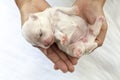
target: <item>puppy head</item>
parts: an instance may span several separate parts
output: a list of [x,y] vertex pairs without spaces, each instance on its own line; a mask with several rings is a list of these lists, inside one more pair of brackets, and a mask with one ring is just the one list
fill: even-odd
[[34,46],[39,46],[37,47],[45,48],[45,49],[49,47],[54,41],[54,37],[53,30],[52,26],[47,16],[42,13],[34,13],[36,14],[31,14],[26,22],[23,24],[22,29],[22,33],[25,39]]

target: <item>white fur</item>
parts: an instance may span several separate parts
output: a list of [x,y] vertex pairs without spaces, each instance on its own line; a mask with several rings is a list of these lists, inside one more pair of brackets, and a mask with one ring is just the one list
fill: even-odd
[[[48,48],[53,42],[53,41],[57,43],[58,47],[63,51],[70,55],[75,57],[79,57],[84,54],[89,53],[90,53],[97,47],[97,43],[95,41],[96,36],[98,35],[101,28],[102,24],[104,20],[104,17],[100,16],[98,17],[93,25],[88,24],[87,22],[80,17],[78,16],[77,15],[76,17],[78,8],[76,6],[69,8],[63,7],[59,7],[49,8],[42,12],[32,14],[29,18],[24,24],[22,28],[22,32],[25,39],[33,45],[38,46],[44,48]],[[39,36],[40,32],[44,33],[46,35],[42,35],[42,37]],[[45,41],[49,44],[47,47]]]
[[43,48],[47,48],[53,43],[54,39],[53,30],[52,31],[52,26],[49,21],[50,21],[47,15],[48,14],[45,14],[41,12],[39,13],[30,14],[30,15],[27,21],[23,24],[22,29],[22,33],[25,39],[34,46],[38,46]]

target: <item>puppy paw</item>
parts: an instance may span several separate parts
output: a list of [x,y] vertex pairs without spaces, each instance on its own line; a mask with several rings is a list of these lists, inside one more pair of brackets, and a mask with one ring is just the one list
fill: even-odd
[[68,40],[66,33],[65,36],[64,34],[61,40],[61,44],[63,45],[66,45]]
[[84,41],[82,42],[84,43],[88,42],[88,39],[86,37],[80,40]]
[[75,48],[73,54],[73,56],[78,58],[81,57],[82,51],[80,48]]
[[99,16],[97,19],[98,22],[103,23],[105,21],[105,17],[103,16]]

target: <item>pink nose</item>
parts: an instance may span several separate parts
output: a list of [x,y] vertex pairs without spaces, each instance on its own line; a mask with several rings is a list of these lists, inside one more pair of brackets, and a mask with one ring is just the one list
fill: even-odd
[[51,45],[53,42],[53,38],[49,38],[45,40],[44,41],[44,45],[47,46]]

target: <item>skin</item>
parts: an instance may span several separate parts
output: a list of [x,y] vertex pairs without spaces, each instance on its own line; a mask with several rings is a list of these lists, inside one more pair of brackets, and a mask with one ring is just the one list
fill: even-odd
[[[105,16],[104,13],[103,9],[104,5],[104,4],[106,0],[76,0],[76,2],[74,4],[79,6],[79,16],[83,17],[88,23],[93,24],[94,24],[96,17],[101,15]],[[103,46],[102,45],[104,41],[107,30],[107,26],[108,28],[107,23],[106,20],[102,26],[102,28],[100,34],[97,36],[96,41],[97,42],[99,46]]]
[[[60,69],[61,71],[65,73],[66,72],[73,72],[74,70],[74,65],[76,65],[78,61],[78,58],[75,58],[67,55],[60,50],[58,48],[56,45],[57,44],[53,44],[50,48],[46,50],[41,48],[38,48],[43,51],[43,52],[54,64],[54,69],[56,70]],[[104,15],[103,8],[105,1],[106,0],[76,0],[74,4],[75,5],[79,6],[79,16],[83,17],[88,23],[93,24],[96,18],[96,16],[100,15]],[[28,16],[28,14],[36,12],[40,12],[44,10],[49,7],[51,6],[44,0],[16,0],[16,3],[20,11],[21,15],[21,20],[22,24],[27,20]],[[103,26],[99,35],[96,39],[96,42],[100,45],[98,46],[102,46],[102,45],[104,41],[107,29],[107,24],[106,21],[103,25]]]

